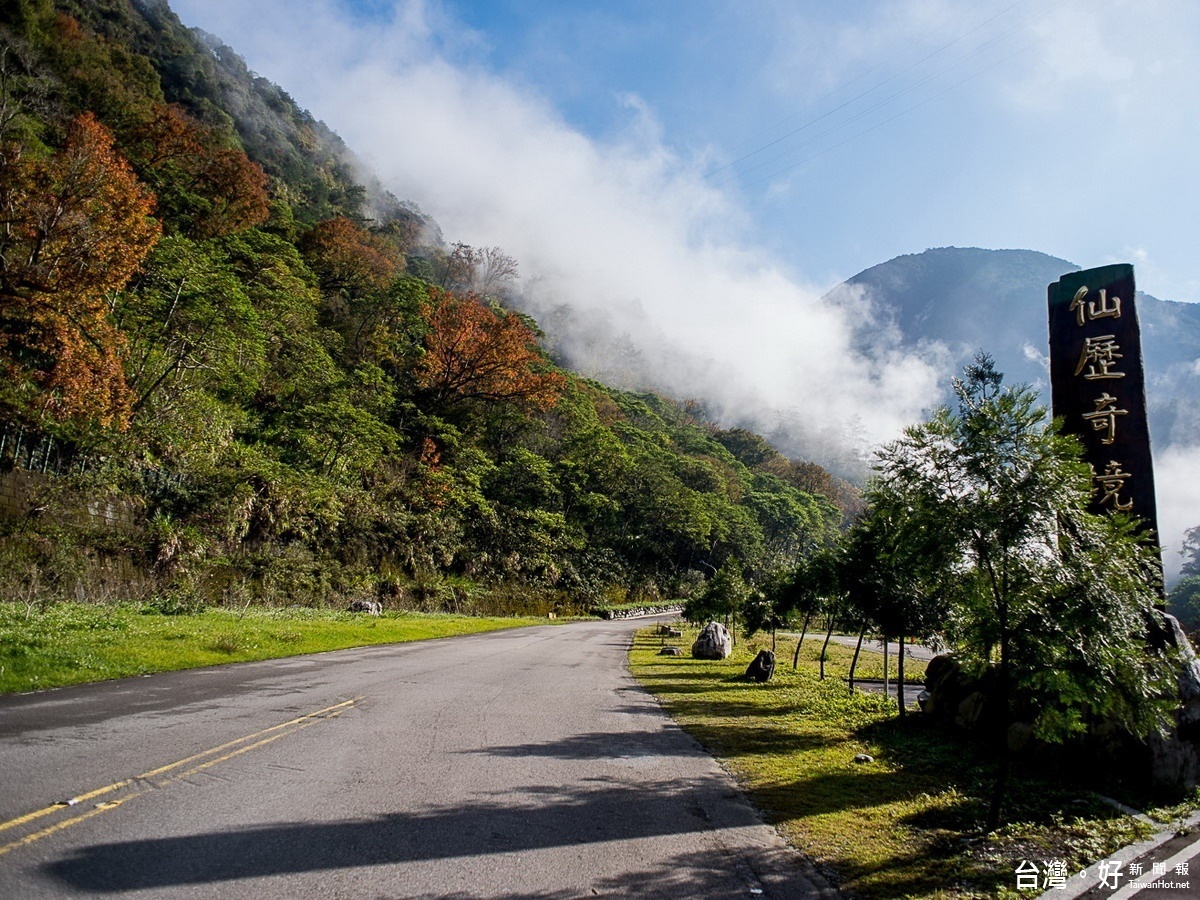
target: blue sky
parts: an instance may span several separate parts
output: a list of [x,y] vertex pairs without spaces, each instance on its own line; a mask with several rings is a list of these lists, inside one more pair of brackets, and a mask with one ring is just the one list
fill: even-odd
[[[765,252],[800,279],[820,288],[896,255],[947,245],[1038,249],[1085,266],[1134,261],[1142,288],[1165,299],[1200,300],[1195,210],[1200,199],[1193,149],[1200,138],[1200,6],[1189,0],[902,0],[837,3],[796,0],[609,0],[600,3],[571,0],[175,0],[181,18],[222,35],[257,70],[282,84],[364,153],[375,153],[370,136],[340,115],[346,101],[336,90],[341,71],[374,63],[398,76],[435,61],[480,84],[502,85],[584,139],[602,146],[648,141],[730,205],[729,238]],[[400,193],[437,190],[400,182]]]
[[[1200,198],[1193,159],[1200,132],[1199,6],[1189,0],[1118,2],[1114,0],[906,0],[855,3],[688,0],[577,2],[570,0],[492,0],[437,3],[181,0],[174,5],[186,20],[218,31],[259,70],[273,69],[302,100],[303,76],[269,55],[283,16],[289,34],[304,34],[304,22],[338,21],[337,32],[375,37],[368,52],[387,58],[387,33],[405,32],[404,49],[390,59],[399,72],[427,53],[472,77],[504,83],[589,140],[605,144],[643,138],[648,127],[682,168],[708,175],[703,184],[727,195],[742,220],[739,239],[766,250],[803,279],[823,286],[896,255],[944,245],[1035,248],[1090,267],[1118,260],[1136,263],[1143,288],[1166,299],[1199,300],[1194,211]],[[324,33],[316,30],[300,74],[327,79],[349,60],[320,56]],[[337,128],[336,108],[313,110]]]
[[[637,305],[651,326],[723,361],[746,353],[736,335],[704,326],[733,305],[745,318],[801,313],[813,346],[765,354],[759,384],[790,380],[801,352],[843,377],[832,353],[849,347],[856,322],[829,318],[816,302],[832,284],[895,256],[941,246],[1036,249],[1086,267],[1134,262],[1140,288],[1167,300],[1200,300],[1197,148],[1200,144],[1200,3],[1183,0],[695,0],[172,0],[182,20],[222,36],[258,72],[276,82],[343,136],[399,197],[415,201],[440,222],[447,239],[503,248],[519,260],[527,286],[585,306]],[[839,391],[838,402],[887,408],[871,417],[883,435],[918,414],[931,397],[930,372],[911,358],[876,361],[874,376]]]
[[[1167,300],[1200,301],[1200,166],[1200,4],[1190,0],[494,0],[170,0],[183,21],[219,35],[261,73],[338,132],[400,198],[414,201],[439,222],[447,239],[503,248],[521,264],[522,286],[536,309],[563,302],[613,318],[664,362],[683,346],[694,360],[662,381],[680,396],[719,395],[720,403],[790,409],[811,422],[886,441],[938,400],[945,385],[945,348],[901,346],[875,319],[869,298],[834,309],[820,301],[829,286],[895,256],[943,246],[1034,249],[1089,267],[1132,261],[1141,289]],[[1200,448],[1183,448],[1173,462],[1182,480],[1193,483]]]

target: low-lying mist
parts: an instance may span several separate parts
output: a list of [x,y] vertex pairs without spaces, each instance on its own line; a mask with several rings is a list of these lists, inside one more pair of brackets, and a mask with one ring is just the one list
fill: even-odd
[[[255,28],[252,67],[279,84],[338,132],[395,196],[415,202],[438,222],[447,238],[476,246],[500,246],[521,264],[516,300],[541,322],[555,355],[583,372],[622,386],[655,389],[678,398],[698,400],[715,420],[765,432],[789,455],[809,459],[849,478],[861,478],[868,449],[895,436],[944,397],[951,359],[942,345],[902,344],[892,322],[863,293],[847,292],[835,303],[823,299],[829,284],[795,271],[788,259],[764,246],[737,189],[720,187],[703,174],[728,161],[706,147],[677,147],[666,137],[649,104],[635,95],[612,95],[612,121],[599,138],[583,131],[533,87],[487,67],[484,38],[452,20],[437,3],[399,3],[389,18],[357,19],[327,0],[262,0],[251,15],[243,4],[222,0],[203,4],[204,26],[236,45],[244,30]],[[1165,472],[1186,472],[1197,453],[1171,447],[1162,455]],[[1164,495],[1162,518],[1173,529],[1188,516],[1173,493]],[[823,234],[826,225],[817,214],[792,237],[797,248]],[[1179,541],[1164,528],[1164,544]]]

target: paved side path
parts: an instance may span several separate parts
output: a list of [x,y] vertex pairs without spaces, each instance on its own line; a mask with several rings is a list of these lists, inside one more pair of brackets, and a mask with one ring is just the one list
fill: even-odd
[[223,667],[0,698],[0,897],[128,896],[133,897],[513,897],[546,898],[612,895],[691,897],[834,897],[820,877],[759,818],[724,771],[672,722],[626,672],[626,653],[637,622],[588,622]]
[[[932,649],[919,644],[906,643],[904,649],[907,658],[927,661],[933,658],[936,654]],[[872,639],[864,639],[862,646],[863,651],[883,654],[883,644],[880,640]],[[851,635],[840,635],[834,634],[831,639],[836,642],[852,648],[857,645],[857,636]],[[888,647],[891,663],[894,667],[899,650],[899,643],[889,641]],[[819,636],[822,640],[824,636]]]

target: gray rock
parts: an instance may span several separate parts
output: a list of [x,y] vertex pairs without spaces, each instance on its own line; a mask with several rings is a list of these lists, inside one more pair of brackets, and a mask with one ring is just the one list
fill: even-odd
[[[1145,614],[1147,644],[1153,652],[1163,653],[1176,659],[1178,698],[1174,720],[1167,734],[1138,739],[1122,730],[1111,720],[1090,721],[1087,734],[1071,742],[1067,748],[1049,747],[1033,738],[1029,722],[1011,723],[1006,737],[1010,748],[1016,752],[1081,754],[1100,771],[1121,771],[1133,782],[1190,787],[1200,784],[1200,661],[1177,620],[1165,612],[1147,610]],[[923,711],[932,717],[978,734],[990,734],[997,718],[994,671],[985,672],[983,679],[968,678],[954,658],[942,655],[931,660],[926,669],[926,686],[921,704]]]
[[729,657],[732,652],[732,639],[728,631],[722,624],[715,622],[709,622],[702,629],[692,647],[692,657],[699,659],[722,660]]
[[683,651],[677,647],[662,647],[657,655],[683,657]]
[[377,616],[381,615],[383,610],[382,603],[378,601],[364,600],[355,600],[348,606],[348,611],[353,612],[365,612],[373,616]]

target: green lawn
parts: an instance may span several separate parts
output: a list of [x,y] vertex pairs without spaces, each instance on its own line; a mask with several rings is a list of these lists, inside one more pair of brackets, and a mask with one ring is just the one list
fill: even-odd
[[133,606],[65,603],[40,610],[13,603],[0,603],[0,693],[18,692],[114,678],[234,662],[267,659],[360,646],[420,640],[545,623],[543,618],[477,618],[469,616],[390,613],[380,616],[295,607],[251,608],[241,611],[212,608],[197,614],[165,615]]
[[[739,677],[764,640],[742,641],[730,661],[711,662],[657,655],[664,640],[646,628],[638,633],[630,658],[634,675],[661,699],[667,710],[736,775],[772,824],[834,876],[844,889],[865,898],[953,898],[1015,896],[1015,867],[1023,860],[1063,859],[1072,872],[1147,834],[1149,827],[1116,812],[1083,787],[1030,772],[1019,772],[1011,789],[1007,827],[988,837],[979,833],[991,778],[986,754],[965,739],[927,725],[918,715],[899,721],[893,705],[880,696],[849,692],[845,679],[852,650],[830,644],[824,681],[817,676],[820,636],[808,637],[797,673],[790,668],[792,642],[780,643],[776,678],[762,686]],[[380,617],[303,608],[210,609],[195,615],[165,615],[129,605],[60,604],[44,610],[0,602],[0,692],[13,692],[207,665],[270,658],[374,644],[410,641],[541,623],[546,620],[390,613]],[[881,676],[880,657],[867,655],[860,666],[859,677]],[[920,678],[921,664],[909,662],[908,680]],[[695,632],[670,642],[688,648]],[[870,762],[854,762],[859,753],[873,757]],[[1160,815],[1167,822],[1179,809]]]
[[[741,641],[732,659],[715,662],[657,655],[664,640],[648,628],[639,633],[630,657],[633,674],[664,703],[665,708],[740,780],[769,821],[853,894],[867,898],[949,898],[1017,896],[1015,869],[1024,860],[1062,859],[1073,873],[1132,841],[1147,836],[1152,828],[1114,810],[1082,786],[1030,771],[1017,772],[1009,796],[1006,827],[987,837],[981,831],[991,779],[990,761],[982,748],[926,722],[917,714],[898,720],[895,705],[879,695],[851,694],[845,681],[852,649],[830,645],[824,682],[817,675],[821,636],[811,636],[804,642],[799,671],[791,671],[792,640],[779,643],[776,676],[764,686],[741,679],[750,658],[770,640]],[[920,679],[922,664],[906,661],[906,680]],[[688,650],[695,631],[669,642]],[[868,657],[877,677],[882,674],[879,655]],[[860,753],[873,757],[869,762],[854,762]]]

